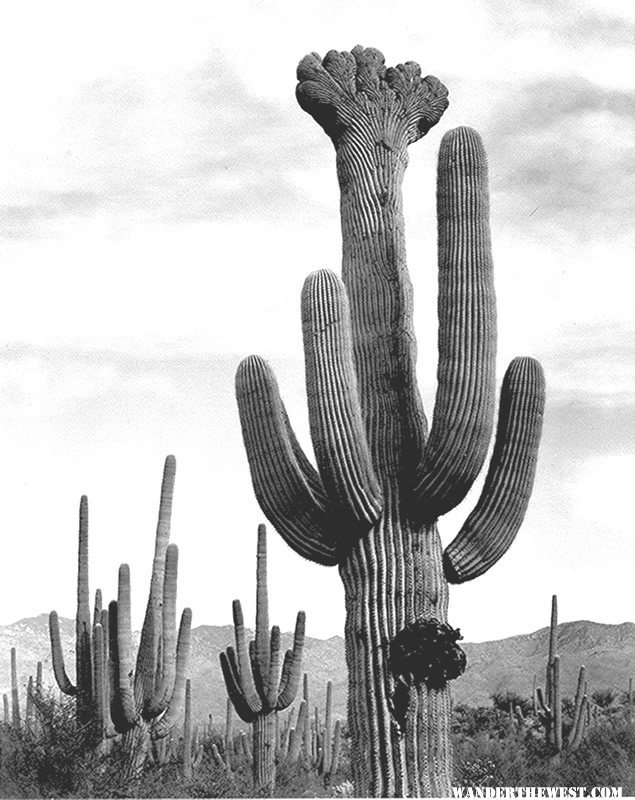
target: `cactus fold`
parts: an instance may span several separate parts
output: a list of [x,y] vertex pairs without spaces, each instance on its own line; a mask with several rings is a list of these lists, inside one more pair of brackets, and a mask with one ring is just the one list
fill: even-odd
[[[275,757],[277,745],[276,726],[277,713],[288,708],[295,698],[300,680],[305,632],[305,614],[301,610],[297,615],[292,649],[287,650],[281,662],[280,631],[278,625],[269,629],[267,575],[266,527],[262,524],[258,527],[257,550],[257,564],[256,619],[255,638],[247,644],[242,608],[239,600],[233,601],[233,616],[235,635],[235,645],[220,653],[220,663],[229,698],[241,719],[252,725],[254,786],[260,793],[272,794],[275,784]],[[231,768],[229,754],[226,765]]]
[[[496,309],[490,240],[487,160],[480,136],[471,128],[458,128],[444,135],[439,152],[437,194],[439,285],[439,336],[438,385],[430,431],[417,385],[412,288],[407,270],[401,186],[408,160],[407,147],[435,126],[448,104],[446,88],[436,77],[424,76],[413,61],[388,69],[378,49],[357,47],[350,52],[331,51],[322,59],[314,52],[299,62],[296,95],[300,106],[320,124],[334,143],[341,196],[342,278],[326,270],[311,273],[304,284],[301,303],[310,429],[317,468],[313,466],[295,438],[272,370],[260,356],[250,356],[241,363],[236,374],[236,394],[253,487],[264,513],[287,543],[300,555],[322,565],[339,567],[346,598],[346,652],[349,675],[349,720],[355,788],[358,796],[448,795],[452,772],[450,741],[450,694],[448,686],[394,675],[387,660],[391,644],[402,631],[447,630],[448,582],[470,581],[490,568],[510,546],[522,522],[533,483],[544,404],[544,379],[540,365],[531,358],[514,358],[503,380],[495,445],[481,498],[444,554],[436,520],[463,500],[484,464],[494,424],[495,400]],[[431,636],[425,643],[434,661],[446,658]],[[226,659],[226,673],[235,672],[242,657],[235,653]],[[245,709],[255,701],[247,683],[239,699]]]

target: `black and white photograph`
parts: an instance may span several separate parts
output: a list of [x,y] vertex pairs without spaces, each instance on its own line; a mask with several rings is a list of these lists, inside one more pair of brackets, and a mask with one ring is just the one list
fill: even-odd
[[635,12],[627,0],[338,0],[132,1],[27,0],[0,6],[0,425],[2,514],[0,600],[0,798],[376,797],[635,797],[635,625],[632,490],[635,473],[635,344],[633,263]]

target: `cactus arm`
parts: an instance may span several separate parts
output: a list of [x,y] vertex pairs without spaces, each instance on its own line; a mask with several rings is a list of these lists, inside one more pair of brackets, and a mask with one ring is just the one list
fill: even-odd
[[560,656],[554,656],[554,668],[553,672],[554,678],[554,707],[553,711],[554,733],[554,741],[557,752],[561,752],[563,747],[562,728],[562,709],[561,694],[560,671]]
[[329,497],[353,523],[367,528],[377,521],[382,507],[380,488],[373,468],[361,415],[353,356],[349,306],[344,285],[335,274],[326,270],[313,273],[306,279],[302,294],[302,315],[309,415],[312,439],[319,471]]
[[58,616],[56,611],[51,611],[49,615],[49,629],[51,645],[53,672],[58,686],[63,693],[73,697],[76,693],[76,686],[72,683],[67,674],[65,667],[60,633]]
[[191,702],[191,681],[187,679],[185,689],[185,705],[183,729],[183,777],[188,781],[192,781],[192,725]]
[[94,686],[95,708],[95,718],[97,733],[99,740],[103,737],[106,727],[106,680],[104,654],[105,652],[105,632],[100,622],[96,623],[93,629],[94,651]]
[[534,480],[544,407],[544,375],[538,362],[529,358],[517,358],[512,361],[506,373],[502,386],[498,427],[492,458],[481,496],[475,508],[456,537],[444,552],[444,565],[447,579],[452,583],[460,583],[477,577],[489,569],[507,550],[513,541],[525,515]]
[[284,661],[276,710],[281,711],[286,709],[294,700],[297,694],[302,673],[302,663],[305,637],[306,613],[300,610],[297,616],[292,650],[287,651]]
[[173,691],[176,672],[176,603],[178,568],[178,547],[171,543],[167,548],[163,592],[161,652],[161,673],[155,693],[145,710],[146,716],[152,718],[156,717],[165,711]]
[[150,703],[155,692],[156,670],[161,667],[157,663],[157,653],[162,630],[162,608],[165,574],[166,554],[169,543],[176,467],[176,459],[172,454],[165,458],[162,480],[150,588],[144,621],[142,628],[137,657],[134,680],[135,698],[139,711]]
[[569,741],[568,748],[569,752],[573,752],[577,750],[583,738],[587,720],[588,712],[588,699],[585,693],[581,700],[580,713],[575,722],[571,737]]
[[439,153],[437,198],[439,267],[439,339],[438,384],[432,425],[415,489],[416,516],[430,522],[455,507],[469,491],[485,460],[493,426],[494,406],[494,379],[496,340],[495,304],[489,223],[487,163],[484,147],[478,134],[470,128],[459,128],[444,134]]
[[249,723],[253,722],[258,716],[257,712],[252,711],[251,707],[247,703],[241,690],[240,679],[233,669],[227,654],[224,652],[220,652],[220,664],[228,695],[237,713],[244,722]]
[[575,697],[572,727],[569,734],[568,743],[568,748],[570,751],[578,733],[578,729],[580,725],[581,717],[583,717],[583,702],[585,695],[585,676],[586,670],[583,664],[579,671]]
[[128,564],[122,564],[119,569],[116,630],[117,636],[117,652],[118,664],[117,668],[118,684],[118,694],[122,715],[128,727],[134,726],[138,718],[133,687],[133,648],[131,626],[130,571]]
[[326,776],[329,776],[331,771],[332,744],[331,740],[332,736],[332,681],[327,681],[326,696],[326,701],[323,746],[323,771]]
[[300,448],[292,432],[273,372],[263,359],[252,355],[240,363],[236,376],[236,393],[244,442],[249,464],[254,491],[264,513],[287,543],[303,557],[324,565],[337,564],[337,548],[325,533],[330,527],[332,512],[318,476],[304,455],[300,455]]
[[191,644],[191,635],[192,613],[191,608],[184,608],[182,612],[181,617],[176,647],[176,664],[174,681],[165,712],[154,724],[152,733],[155,739],[165,738],[171,731],[177,723],[182,711],[184,699],[184,694],[187,677]]
[[553,669],[554,659],[557,653],[558,647],[558,604],[557,595],[552,595],[548,655],[546,671],[546,689],[547,699],[550,705],[553,703]]
[[108,611],[109,626],[108,631],[109,649],[108,662],[108,685],[110,716],[116,733],[125,733],[129,728],[123,712],[119,687],[119,660],[118,637],[118,601],[110,601]]
[[17,671],[17,655],[16,648],[12,647],[10,651],[11,686],[12,705],[12,724],[15,729],[20,729],[21,717],[19,699],[19,695]]
[[[255,660],[256,668],[253,672],[259,690],[264,703],[270,706],[269,699],[269,689],[270,640],[268,606],[267,567],[267,551],[266,526],[261,524],[258,526],[257,537],[256,601],[255,650]],[[271,638],[271,658],[274,654],[273,638]],[[262,691],[258,685],[258,676],[262,683]],[[279,656],[279,628],[277,655]]]
[[102,591],[98,588],[95,593],[95,597],[93,615],[93,626],[100,624],[102,609]]
[[255,687],[247,644],[242,608],[239,600],[234,600],[232,605],[235,636],[237,663],[234,672],[240,692],[251,713],[259,713],[262,709],[262,701]]
[[279,626],[275,625],[271,629],[270,644],[270,652],[267,667],[266,696],[266,707],[271,710],[276,709],[279,687],[280,661],[280,653],[281,649],[280,640],[280,631]]

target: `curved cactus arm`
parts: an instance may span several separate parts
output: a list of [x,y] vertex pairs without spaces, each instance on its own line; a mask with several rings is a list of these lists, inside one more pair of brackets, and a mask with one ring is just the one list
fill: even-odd
[[327,531],[332,530],[332,511],[319,477],[302,452],[290,426],[273,371],[261,357],[251,356],[241,361],[236,376],[236,392],[244,442],[256,497],[264,513],[287,543],[303,557],[324,565],[336,565],[338,558],[337,549],[333,541],[327,537]]
[[331,502],[342,509],[351,522],[369,527],[378,520],[382,508],[381,491],[373,467],[366,437],[357,390],[357,379],[354,365],[349,303],[344,285],[338,276],[326,269],[308,275],[302,291],[302,318],[306,367],[306,381],[311,434],[319,471]]
[[458,128],[445,134],[441,143],[438,162],[437,209],[438,219],[439,283],[438,309],[439,321],[439,358],[437,374],[438,382],[432,426],[415,488],[416,516],[430,522],[450,510],[463,500],[480,471],[486,456],[493,427],[495,391],[496,320],[489,220],[489,209],[486,153],[478,133],[470,128]]
[[191,646],[191,635],[192,613],[191,608],[186,608],[182,611],[176,648],[176,659],[175,674],[171,693],[168,699],[166,712],[154,723],[152,734],[154,738],[163,738],[171,732],[181,716],[184,701]]
[[130,571],[128,564],[122,564],[119,569],[116,635],[117,633],[117,658],[118,694],[123,718],[129,727],[134,726],[139,716],[136,706],[133,685],[133,646],[131,626]]
[[[235,671],[244,700],[255,715],[262,710],[262,701],[255,687],[251,669],[251,662],[247,645],[247,638],[245,632],[245,625],[242,607],[239,600],[235,600],[232,604],[232,610],[234,621],[234,634],[236,642],[236,653],[237,659]],[[234,652],[232,649],[232,657]]]
[[272,710],[276,708],[279,686],[281,653],[280,632],[279,626],[275,625],[271,629],[270,644],[270,650],[266,680],[266,705],[268,709]]
[[166,553],[165,574],[163,592],[161,652],[161,665],[160,678],[154,695],[146,706],[143,714],[149,718],[155,718],[165,711],[173,691],[176,673],[176,603],[178,568],[178,547],[171,543],[167,548]]
[[150,588],[144,621],[142,628],[137,657],[134,682],[136,703],[141,710],[151,701],[156,689],[157,653],[162,631],[162,608],[165,576],[166,554],[169,543],[176,467],[176,459],[172,454],[165,458],[162,480]]
[[66,671],[64,662],[59,625],[59,619],[56,611],[51,611],[49,615],[49,629],[51,645],[53,672],[57,683],[61,691],[66,695],[73,696],[76,694],[76,687],[71,681]]
[[256,690],[262,700],[263,708],[266,704],[266,681],[268,676],[268,672],[264,672],[261,667],[256,651],[256,644],[255,640],[250,640],[249,645],[249,655],[251,670]]
[[[246,702],[242,693],[240,683],[240,679],[235,670],[235,666],[225,652],[220,652],[220,664],[228,695],[237,713],[244,722],[249,723],[253,722],[257,718],[258,713],[251,710],[250,706]],[[227,648],[229,652],[233,648]]]
[[525,515],[534,481],[543,416],[545,397],[544,375],[540,364],[532,358],[515,358],[509,366],[502,385],[498,426],[491,462],[480,499],[458,534],[444,552],[444,566],[447,579],[452,583],[460,583],[477,577],[489,569],[507,550],[513,541]]
[[287,708],[295,699],[299,687],[302,670],[303,648],[304,650],[306,616],[305,612],[301,611],[297,614],[294,636],[293,649],[287,651],[284,660],[276,710],[281,711]]
[[234,648],[228,648],[228,656],[236,665],[235,674],[238,686],[244,702],[249,708],[251,713],[258,714],[263,708],[262,700],[256,689],[246,637],[242,608],[239,600],[234,600],[232,606],[236,648],[234,656]]

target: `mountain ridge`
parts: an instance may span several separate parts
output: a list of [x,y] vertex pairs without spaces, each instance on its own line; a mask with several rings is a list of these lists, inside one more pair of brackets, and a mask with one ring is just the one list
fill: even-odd
[[[534,674],[540,686],[544,683],[549,632],[547,626],[529,633],[481,642],[460,642],[467,654],[467,667],[464,675],[453,683],[453,695],[456,704],[489,705],[492,693],[511,691],[530,697]],[[599,623],[588,620],[578,620],[558,625],[563,695],[573,695],[579,666],[585,664],[590,694],[597,689],[624,690],[635,669],[635,622]],[[229,625],[200,625],[192,629],[190,672],[194,707],[199,721],[206,721],[210,712],[214,721],[220,724],[224,718],[226,695],[219,666],[219,652],[234,642],[234,628]],[[22,695],[30,674],[34,675],[38,659],[43,662],[44,684],[53,685],[47,613],[0,627],[0,693],[7,693],[10,682],[10,648],[16,646],[20,690]],[[310,679],[312,703],[323,709],[327,680],[333,680],[334,716],[345,717],[347,685],[344,638],[337,635],[324,639],[306,637],[304,663]],[[68,618],[60,618],[62,644],[69,672],[73,674],[75,621]],[[293,633],[282,633],[282,648],[291,647]]]

